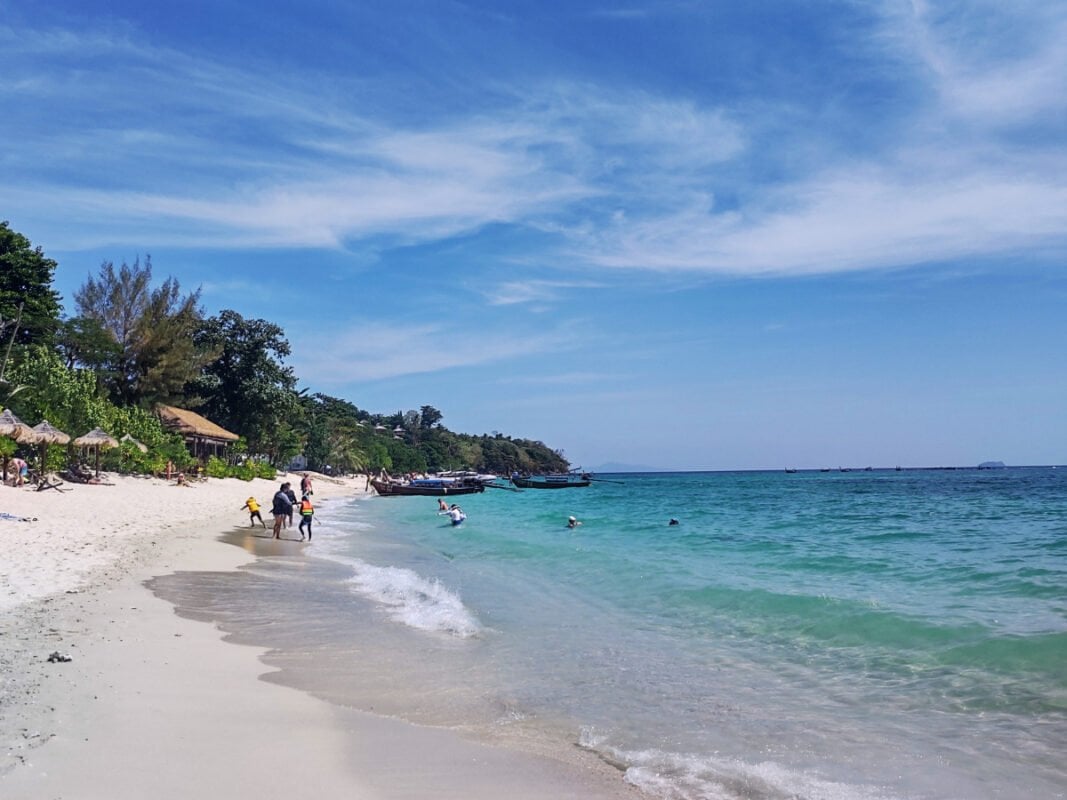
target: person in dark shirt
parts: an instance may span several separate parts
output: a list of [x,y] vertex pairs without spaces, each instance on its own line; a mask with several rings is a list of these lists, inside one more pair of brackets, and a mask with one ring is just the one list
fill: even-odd
[[293,518],[294,508],[297,504],[297,497],[289,482],[283,483],[283,489],[290,502],[290,507],[287,519],[286,527],[291,527],[293,523]]
[[272,504],[272,512],[274,516],[274,539],[280,539],[280,531],[285,520],[291,517],[293,508],[293,504],[286,493],[287,484],[283,483],[280,489],[274,496]]

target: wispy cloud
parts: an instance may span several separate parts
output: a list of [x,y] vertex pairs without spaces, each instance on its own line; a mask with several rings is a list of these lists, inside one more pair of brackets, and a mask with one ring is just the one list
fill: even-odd
[[1018,249],[1063,248],[1067,241],[1067,164],[1058,159],[1044,162],[1043,173],[988,168],[975,161],[972,168],[931,169],[927,174],[912,168],[865,165],[817,176],[805,183],[786,187],[765,196],[765,207],[739,212],[715,213],[706,198],[695,198],[690,206],[664,217],[620,220],[616,225],[576,239],[576,246],[584,259],[604,266],[664,270],[684,270],[757,275],[816,274],[918,264],[968,256],[999,254]]
[[613,383],[628,377],[620,374],[589,372],[571,372],[564,373],[537,375],[515,375],[497,380],[499,384],[550,386],[573,386],[593,384]]
[[[554,331],[541,331],[537,337],[505,332],[466,331],[435,324],[417,325],[396,325],[385,323],[366,323],[335,331],[318,330],[313,334],[297,333],[291,337],[293,361],[303,379],[316,386],[333,387],[361,381],[373,381],[484,365],[514,358],[516,353],[527,355],[566,348],[573,345],[573,339],[564,328]],[[329,340],[329,347],[321,346],[324,340]]]
[[947,117],[958,116],[977,126],[1025,124],[1035,117],[1054,114],[1062,121],[1067,90],[1067,9],[1061,4],[1021,0],[1015,3],[983,2],[954,2],[931,4],[923,0],[886,3],[882,7],[885,22],[882,39],[900,58],[913,60],[927,71],[931,86],[940,101],[939,111]]
[[[888,52],[915,65],[912,76],[934,99],[916,109],[888,148],[860,156],[822,151],[808,163],[796,156],[787,175],[763,174],[762,165],[791,143],[760,140],[781,108],[728,107],[691,97],[670,97],[630,87],[541,78],[494,93],[494,106],[400,125],[360,103],[379,89],[361,81],[328,82],[312,72],[276,77],[147,43],[125,27],[80,31],[0,31],[11,78],[0,90],[11,111],[2,124],[12,145],[0,158],[6,177],[0,203],[52,225],[44,231],[50,247],[66,250],[126,243],[237,248],[275,247],[336,248],[362,241],[395,244],[431,242],[502,225],[543,232],[542,263],[561,252],[587,267],[750,275],[806,274],[882,268],[1023,250],[1062,248],[1067,238],[1067,159],[1060,148],[1004,138],[1002,127],[1062,118],[1067,79],[1067,13],[1036,4],[979,7],[987,25],[1007,19],[1006,34],[986,53],[965,45],[975,38],[974,15],[919,1],[883,4],[880,39],[854,45]],[[492,304],[528,306],[557,300],[570,283],[519,277],[485,293]],[[31,101],[43,101],[80,121],[71,128],[42,126]],[[795,130],[797,150],[820,133]],[[637,5],[619,13],[644,13]]]
[[555,281],[534,279],[510,281],[485,289],[484,293],[491,305],[509,305],[539,303],[557,300],[565,290],[598,288],[605,284],[587,281]]

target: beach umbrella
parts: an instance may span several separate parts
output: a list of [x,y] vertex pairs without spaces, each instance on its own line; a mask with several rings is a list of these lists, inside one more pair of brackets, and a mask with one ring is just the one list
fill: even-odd
[[100,450],[118,446],[119,442],[108,434],[98,427],[92,430],[79,438],[75,439],[74,444],[80,447],[93,447],[95,451],[95,458],[96,476],[98,479],[100,472]]
[[70,436],[52,425],[47,420],[43,421],[31,429],[35,437],[33,440],[40,445],[41,455],[41,466],[39,480],[43,483],[45,479],[45,469],[47,450],[48,446],[54,444],[60,444],[64,445],[70,443]]
[[120,439],[120,443],[129,443],[135,446],[141,453],[148,453],[148,447],[127,433]]
[[[4,409],[0,416],[0,437],[11,438],[17,443],[29,443],[35,441],[32,428],[24,423],[9,409]],[[8,456],[3,457],[3,480],[7,481]]]
[[31,427],[23,422],[9,409],[5,409],[0,415],[0,436],[12,438],[17,442],[25,443],[34,441]]

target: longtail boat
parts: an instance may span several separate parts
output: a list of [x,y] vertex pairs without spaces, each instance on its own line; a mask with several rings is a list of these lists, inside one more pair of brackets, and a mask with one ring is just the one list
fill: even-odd
[[542,489],[553,489],[586,487],[590,485],[592,478],[588,473],[570,474],[554,474],[532,475],[525,476],[515,475],[511,476],[511,481],[517,488]]
[[486,486],[479,481],[453,478],[422,478],[409,480],[393,480],[371,479],[370,483],[380,496],[447,496],[471,494],[484,492]]

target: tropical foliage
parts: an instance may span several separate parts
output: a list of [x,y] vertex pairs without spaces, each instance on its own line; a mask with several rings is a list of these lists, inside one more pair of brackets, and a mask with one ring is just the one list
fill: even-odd
[[14,335],[14,342],[19,345],[50,344],[59,324],[61,308],[59,295],[51,286],[57,262],[45,257],[41,247],[34,248],[26,237],[12,230],[5,220],[0,225],[0,325],[5,343]]
[[565,457],[538,441],[515,439],[499,434],[475,436],[452,432],[442,425],[443,414],[431,405],[390,414],[371,413],[344,399],[297,389],[298,378],[285,361],[291,350],[282,327],[263,319],[247,318],[232,309],[206,319],[199,306],[200,290],[184,294],[177,279],[168,277],[154,286],[151,258],[117,267],[107,260],[74,295],[76,315],[63,320],[59,295],[51,288],[56,263],[5,223],[0,223],[0,343],[0,400],[26,421],[47,420],[75,436],[99,426],[117,438],[128,435],[147,449],[127,441],[104,454],[106,468],[128,472],[161,472],[169,460],[177,469],[188,469],[193,462],[180,437],[165,430],[153,411],[158,403],[193,409],[242,438],[229,451],[229,461],[211,458],[203,466],[209,476],[271,477],[295,455],[303,452],[309,468],[341,472],[386,470],[393,473],[468,468],[499,473],[559,471],[568,467]]

